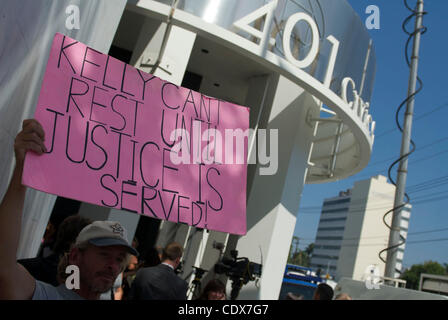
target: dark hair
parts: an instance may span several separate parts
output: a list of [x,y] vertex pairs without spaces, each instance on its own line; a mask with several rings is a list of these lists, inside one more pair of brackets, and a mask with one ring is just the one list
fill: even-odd
[[58,254],[61,255],[65,252],[69,251],[71,246],[75,241],[78,235],[81,230],[92,222],[90,219],[77,215],[73,215],[64,219],[62,223],[59,226],[58,230],[55,244],[53,248],[53,251]]
[[226,290],[224,283],[218,279],[211,279],[204,288],[198,300],[208,300],[208,294],[211,292],[220,292],[225,294],[225,290]]
[[327,284],[323,283],[319,284],[315,292],[315,296],[317,293],[318,297],[318,300],[332,300],[334,292],[332,288]]
[[151,247],[146,251],[142,257],[143,263],[143,267],[150,267],[155,266],[161,263],[159,256],[159,253],[157,249],[153,247]]
[[162,258],[161,260],[164,261],[168,259],[172,261],[176,260],[177,258],[181,258],[183,253],[183,248],[180,244],[176,242],[171,242],[173,243],[170,243],[163,249]]
[[138,237],[134,237],[132,243],[133,246],[135,241],[135,247],[133,248],[137,249],[139,246],[139,242],[137,238]]

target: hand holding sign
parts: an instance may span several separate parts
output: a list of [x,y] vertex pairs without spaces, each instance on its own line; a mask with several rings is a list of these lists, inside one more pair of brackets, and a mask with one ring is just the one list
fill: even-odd
[[23,165],[24,160],[26,152],[30,150],[40,155],[47,151],[44,142],[45,134],[43,129],[40,123],[34,119],[28,119],[23,121],[22,126],[22,130],[16,137],[14,146],[16,161],[18,165]]
[[[27,155],[23,180],[26,185],[46,192],[95,204],[143,214],[152,217],[235,234],[246,234],[246,182],[247,168],[245,162],[228,162],[228,158],[247,159],[247,138],[241,146],[233,144],[234,135],[228,137],[227,132],[243,132],[248,129],[249,114],[248,109],[180,87],[134,68],[112,57],[105,55],[61,34],[55,35],[35,115],[45,131],[45,145],[48,152],[40,157],[32,154]],[[224,151],[220,138],[226,135],[226,147]],[[232,143],[228,149],[228,140]]]

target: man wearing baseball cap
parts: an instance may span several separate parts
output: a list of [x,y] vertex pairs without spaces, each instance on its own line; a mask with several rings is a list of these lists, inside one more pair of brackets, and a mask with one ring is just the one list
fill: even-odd
[[22,130],[17,136],[14,147],[15,151],[16,165],[9,187],[0,205],[0,299],[23,299],[50,300],[68,299],[72,300],[81,299],[98,299],[101,293],[110,290],[116,278],[124,269],[131,254],[138,255],[137,251],[128,242],[125,229],[118,222],[110,221],[96,221],[82,229],[70,251],[62,257],[58,267],[60,275],[64,273],[67,266],[77,266],[69,270],[79,270],[79,282],[75,280],[70,290],[64,282],[57,287],[35,280],[24,267],[17,263],[16,256],[20,235],[22,214],[24,203],[26,188],[21,182],[24,161],[26,152],[31,151],[40,155],[47,151],[43,142],[45,135],[40,123],[32,119],[23,121]]

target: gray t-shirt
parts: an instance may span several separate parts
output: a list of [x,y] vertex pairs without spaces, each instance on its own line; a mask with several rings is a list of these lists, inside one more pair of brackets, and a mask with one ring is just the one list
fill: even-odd
[[56,287],[52,285],[36,280],[36,285],[32,300],[85,300],[74,291],[67,289],[64,283]]

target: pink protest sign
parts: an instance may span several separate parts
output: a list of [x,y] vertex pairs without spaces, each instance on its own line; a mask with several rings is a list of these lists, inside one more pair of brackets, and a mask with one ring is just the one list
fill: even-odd
[[247,139],[249,119],[248,108],[206,96],[188,89],[180,87],[137,69],[61,34],[55,34],[35,114],[35,118],[42,124],[46,134],[45,142],[48,152],[41,156],[28,152],[23,177],[23,184],[45,192],[94,204],[143,214],[151,217],[219,231],[242,235],[246,233],[246,213]]

